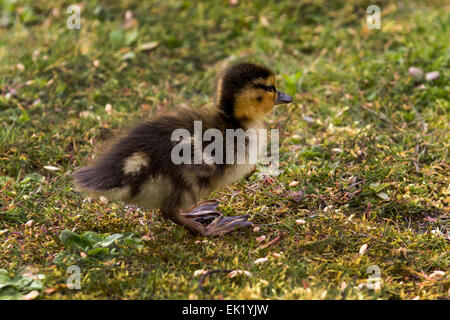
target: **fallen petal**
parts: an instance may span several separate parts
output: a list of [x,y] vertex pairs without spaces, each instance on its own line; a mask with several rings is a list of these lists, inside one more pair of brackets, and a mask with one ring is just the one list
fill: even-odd
[[289,184],[290,187],[294,187],[298,185],[299,183],[300,182],[293,180],[295,181],[291,181]]
[[20,299],[27,300],[32,300],[39,296],[39,292],[40,291],[34,290],[32,291],[27,294],[21,297],[23,298]]
[[279,253],[274,253],[276,252],[272,253],[272,257],[273,256],[277,258],[280,258],[281,256],[281,254]]
[[260,264],[268,261],[268,258],[266,257],[262,258],[260,258],[254,261],[254,264]]
[[106,104],[105,109],[106,112],[109,116],[112,112],[112,105],[110,104]]
[[43,167],[45,170],[52,171],[58,171],[61,170],[57,167],[53,166],[45,166]]
[[208,270],[200,269],[195,271],[194,272],[194,277],[200,276],[205,274],[207,271]]
[[359,252],[360,255],[364,255],[364,254],[366,251],[368,247],[368,246],[367,244],[363,244],[360,249]]
[[259,243],[260,243],[266,239],[266,236],[262,235],[264,236],[256,237],[255,240]]
[[424,73],[420,68],[414,67],[410,67],[408,71],[409,71],[409,74],[418,79],[424,78],[423,77]]
[[431,72],[430,72],[425,75],[425,79],[428,81],[431,81],[435,79],[439,78],[440,75],[439,72],[435,71]]
[[251,277],[252,277],[252,275],[249,271],[245,270],[243,272],[246,276]]
[[438,270],[434,271],[427,277],[431,279],[437,278],[440,278],[444,276],[445,276],[445,272]]
[[102,196],[99,197],[100,202],[104,203],[104,204],[108,203],[108,199],[106,197]]
[[158,47],[159,43],[160,42],[155,41],[153,42],[145,43],[140,45],[138,48],[139,51],[150,51]]

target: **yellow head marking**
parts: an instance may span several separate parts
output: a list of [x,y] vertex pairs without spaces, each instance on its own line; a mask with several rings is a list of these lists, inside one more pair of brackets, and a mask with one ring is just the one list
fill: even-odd
[[219,102],[221,101],[222,95],[223,78],[220,78],[218,81],[217,86],[216,97],[216,101]]

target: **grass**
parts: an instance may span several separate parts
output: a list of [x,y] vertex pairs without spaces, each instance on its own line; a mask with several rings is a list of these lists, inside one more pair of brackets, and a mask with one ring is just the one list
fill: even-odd
[[[69,30],[66,25],[68,1],[24,1],[0,0],[1,21],[0,34],[0,270],[0,282],[11,283],[0,291],[2,298],[17,298],[33,292],[25,298],[60,299],[448,299],[450,286],[449,267],[449,84],[449,5],[444,1],[381,2],[381,30],[369,30],[366,25],[366,9],[372,2],[362,1],[251,1],[232,5],[228,2],[166,1],[82,1],[81,30]],[[260,231],[241,231],[219,238],[194,237],[155,213],[83,195],[75,191],[69,174],[92,157],[100,144],[141,119],[183,104],[194,107],[213,103],[215,80],[225,64],[236,59],[262,62],[275,70],[279,87],[296,98],[292,106],[282,106],[266,119],[272,128],[280,128],[281,175],[267,178],[257,174],[213,195],[221,200],[221,210],[230,215],[249,214],[251,221],[260,225]],[[204,278],[202,291],[197,270],[248,270],[252,276],[217,273]],[[68,266],[79,265],[81,290],[67,288]],[[377,291],[366,286],[372,264],[380,268],[382,284]],[[441,75],[433,81],[413,78],[407,71],[414,66],[427,72],[438,71]],[[126,240],[104,244],[110,234]],[[285,198],[301,190],[305,195],[294,200]],[[282,233],[284,238],[266,247],[265,245]],[[11,284],[14,279],[29,279],[19,285]],[[259,258],[267,258],[264,263],[254,264]]]

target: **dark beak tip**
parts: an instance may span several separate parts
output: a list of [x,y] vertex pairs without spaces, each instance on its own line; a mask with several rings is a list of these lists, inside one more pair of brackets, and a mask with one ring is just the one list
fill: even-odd
[[275,104],[285,104],[293,102],[293,98],[289,95],[281,92],[278,92],[278,96],[275,102]]

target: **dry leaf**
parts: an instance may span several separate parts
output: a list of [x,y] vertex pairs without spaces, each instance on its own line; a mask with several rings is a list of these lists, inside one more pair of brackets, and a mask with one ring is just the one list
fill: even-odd
[[303,191],[299,191],[294,193],[293,193],[288,196],[287,198],[292,200],[296,202],[299,202],[303,200],[304,196],[304,192]]
[[151,105],[147,104],[142,104],[141,106],[142,110],[147,111],[151,109]]

